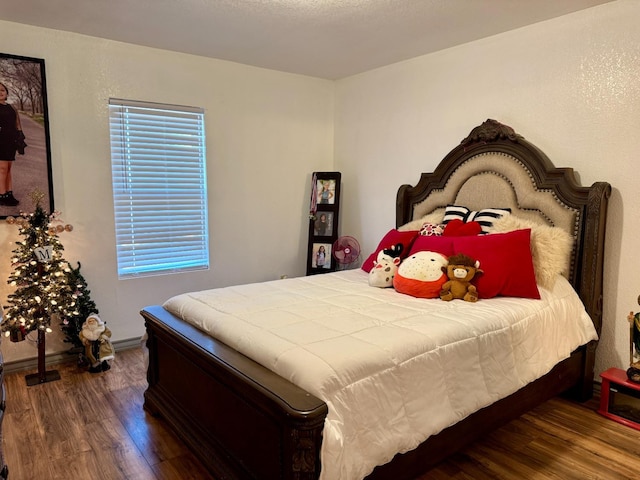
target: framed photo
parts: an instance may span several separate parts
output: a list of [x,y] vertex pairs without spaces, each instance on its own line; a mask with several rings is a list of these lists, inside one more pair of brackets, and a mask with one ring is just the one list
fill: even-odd
[[46,212],[50,213],[54,211],[48,110],[44,60],[8,54],[0,53],[0,218],[33,212],[37,201]]
[[325,205],[329,204],[331,205],[336,203],[336,180],[333,178],[318,178],[316,187],[317,193],[317,204],[321,205]]
[[315,216],[315,220],[313,224],[314,236],[319,236],[323,237],[327,236],[330,237],[333,235],[334,223],[334,212],[328,211],[324,211],[318,210]]
[[311,267],[315,269],[324,270],[333,270],[332,260],[333,260],[331,249],[332,249],[332,243],[313,243],[312,254]]
[[310,211],[314,216],[317,210],[329,210],[327,211],[337,210],[340,198],[340,188],[341,172],[313,172],[312,177]]

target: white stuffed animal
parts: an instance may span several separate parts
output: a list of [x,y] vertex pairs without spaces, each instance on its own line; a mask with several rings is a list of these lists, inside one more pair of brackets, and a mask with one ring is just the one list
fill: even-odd
[[369,273],[369,285],[375,287],[385,288],[393,286],[393,280],[398,270],[401,260],[399,256],[394,257],[387,253],[387,250],[382,250],[377,254],[377,259],[373,261],[374,266]]

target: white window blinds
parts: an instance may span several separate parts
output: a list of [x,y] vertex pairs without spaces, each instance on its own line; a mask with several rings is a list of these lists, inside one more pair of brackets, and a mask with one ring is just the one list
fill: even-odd
[[204,117],[203,109],[114,99],[109,99],[112,176],[116,231],[118,271],[119,278],[126,278],[209,268]]

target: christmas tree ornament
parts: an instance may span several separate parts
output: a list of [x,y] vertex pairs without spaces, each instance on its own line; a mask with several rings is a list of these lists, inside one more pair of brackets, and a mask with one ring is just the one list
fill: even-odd
[[51,261],[53,253],[53,246],[49,245],[37,247],[34,248],[34,253],[38,262],[45,263]]

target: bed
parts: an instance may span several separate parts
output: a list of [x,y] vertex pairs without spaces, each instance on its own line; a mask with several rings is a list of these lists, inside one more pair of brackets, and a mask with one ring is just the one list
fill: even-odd
[[[220,295],[231,292],[232,298],[224,298],[224,318],[231,313],[244,321],[259,298],[272,303],[284,287],[298,289],[295,295],[314,290],[319,297],[324,289],[355,288],[344,300],[351,311],[365,309],[368,302],[374,302],[373,311],[396,312],[405,329],[418,302],[434,304],[433,318],[441,318],[445,303],[467,308],[464,318],[476,315],[469,308],[508,305],[511,299],[503,296],[473,304],[411,298],[397,301],[403,294],[366,285],[367,275],[358,270],[291,279],[292,283],[275,282],[186,294],[193,303],[182,304],[183,297],[142,309],[147,331],[148,381],[144,405],[148,411],[163,418],[203,462],[216,479],[269,479],[362,478],[361,473],[336,474],[333,465],[341,460],[327,453],[337,434],[328,428],[335,423],[336,400],[306,377],[323,378],[317,366],[309,376],[295,372],[279,375],[292,367],[281,361],[275,366],[268,355],[260,353],[255,344],[270,334],[257,329],[252,335],[236,334],[224,328],[213,338],[202,324],[207,316],[204,304],[218,305]],[[549,365],[538,365],[543,356],[534,345],[523,349],[536,358],[532,374],[513,375],[516,385],[494,392],[493,381],[484,381],[488,395],[477,394],[476,409],[453,409],[460,419],[439,424],[432,435],[427,433],[379,463],[364,470],[368,479],[413,479],[475,439],[560,393],[584,401],[592,395],[595,352],[602,325],[603,260],[607,204],[611,186],[599,181],[588,187],[581,186],[571,168],[555,168],[546,155],[509,127],[491,119],[477,127],[450,152],[432,173],[423,173],[416,186],[402,185],[397,192],[395,232],[413,231],[414,226],[445,213],[448,205],[463,205],[479,211],[499,205],[510,209],[512,217],[526,226],[540,225],[564,232],[569,239],[564,276],[553,288],[539,288],[541,299],[525,299],[534,309],[552,297],[549,291],[566,288],[578,299],[593,335],[584,334],[581,341]],[[430,409],[439,402],[411,403],[421,405],[414,413],[419,418],[421,408]],[[369,411],[369,403],[361,403],[354,411],[363,416]],[[514,364],[513,370],[521,371],[526,359]],[[380,296],[391,299],[390,304],[381,303]],[[197,320],[184,320],[190,311]],[[486,237],[499,238],[500,231]],[[253,331],[254,324],[247,324],[247,331]],[[305,363],[294,357],[290,363]],[[292,315],[290,308],[281,318]],[[242,297],[255,300],[243,303]]]

